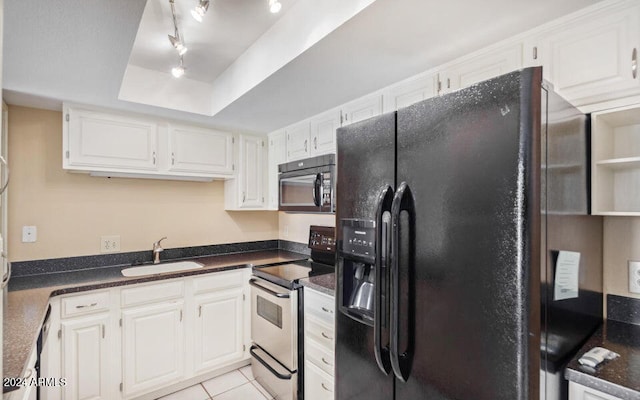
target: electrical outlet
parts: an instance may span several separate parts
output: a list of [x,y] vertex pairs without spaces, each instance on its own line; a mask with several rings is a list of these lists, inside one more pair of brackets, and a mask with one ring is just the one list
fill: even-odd
[[111,235],[109,236],[101,236],[101,253],[111,253],[120,251],[120,235]]
[[636,261],[628,260],[629,272],[629,292],[633,293],[640,294],[640,261]]

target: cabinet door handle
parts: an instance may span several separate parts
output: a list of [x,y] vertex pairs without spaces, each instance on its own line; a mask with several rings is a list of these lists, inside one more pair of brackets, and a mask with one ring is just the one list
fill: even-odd
[[325,307],[321,307],[321,309],[325,312],[329,313],[333,313],[333,311],[329,309],[328,309]]
[[172,165],[175,165],[175,154],[173,151],[171,156],[172,158]]
[[317,137],[314,137],[314,149],[318,150],[317,149]]
[[183,312],[184,311],[180,310],[180,322],[182,322],[183,318]]
[[10,177],[8,164],[6,160],[3,156],[0,156],[0,162],[2,165],[6,173],[6,180],[2,185],[0,188],[0,195],[5,192],[9,183],[9,177]]
[[243,192],[242,197],[242,203],[244,203],[246,198],[246,194],[247,193]]
[[321,385],[322,388],[328,392],[331,392],[332,394],[333,391],[326,387],[324,382],[322,382]]
[[321,359],[323,363],[324,363],[329,366],[333,366],[334,365],[329,362],[323,357]]
[[104,324],[102,324],[102,337],[104,340],[105,336],[105,331],[106,329]]
[[200,304],[199,309],[199,317],[203,316],[202,315],[202,307]]
[[632,57],[631,66],[633,80],[637,78],[637,69],[638,65],[637,58],[637,48],[634,48],[632,51]]
[[325,334],[325,332],[321,332],[321,335],[325,338],[331,340],[333,340],[333,338]]
[[533,54],[533,59],[536,60],[537,60],[538,56],[538,51],[537,46],[534,46],[532,50]]
[[95,302],[90,304],[84,305],[78,305],[77,304],[76,309],[88,308],[96,306],[99,303]]
[[155,150],[152,154],[153,162],[154,166],[156,163],[156,154]]
[[304,151],[306,152],[308,151],[307,144],[308,146],[308,141],[309,140],[305,139],[304,144]]
[[447,78],[447,88],[449,89],[451,86],[450,78]]

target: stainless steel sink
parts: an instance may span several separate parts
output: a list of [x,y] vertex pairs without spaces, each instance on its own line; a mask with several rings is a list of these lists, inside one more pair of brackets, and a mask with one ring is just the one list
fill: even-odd
[[181,261],[175,262],[158,264],[127,268],[121,271],[122,275],[126,277],[133,277],[157,274],[163,273],[183,271],[188,270],[199,269],[203,267],[202,264],[192,261]]

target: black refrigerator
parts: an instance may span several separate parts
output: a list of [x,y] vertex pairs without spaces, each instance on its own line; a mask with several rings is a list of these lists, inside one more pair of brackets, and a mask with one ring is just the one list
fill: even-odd
[[543,84],[541,67],[517,71],[374,118],[338,129],[336,234],[338,239],[335,400],[490,400],[562,399],[567,397],[563,368],[575,352],[602,320],[602,219],[589,215],[590,187],[589,153],[590,149],[589,119]]

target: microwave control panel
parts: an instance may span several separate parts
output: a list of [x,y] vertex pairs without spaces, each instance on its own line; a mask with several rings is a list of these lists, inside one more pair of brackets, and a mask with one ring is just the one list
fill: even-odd
[[322,181],[321,194],[322,198],[321,202],[322,202],[321,206],[326,207],[331,207],[332,203],[332,199],[331,174],[330,172],[326,172],[322,174]]

